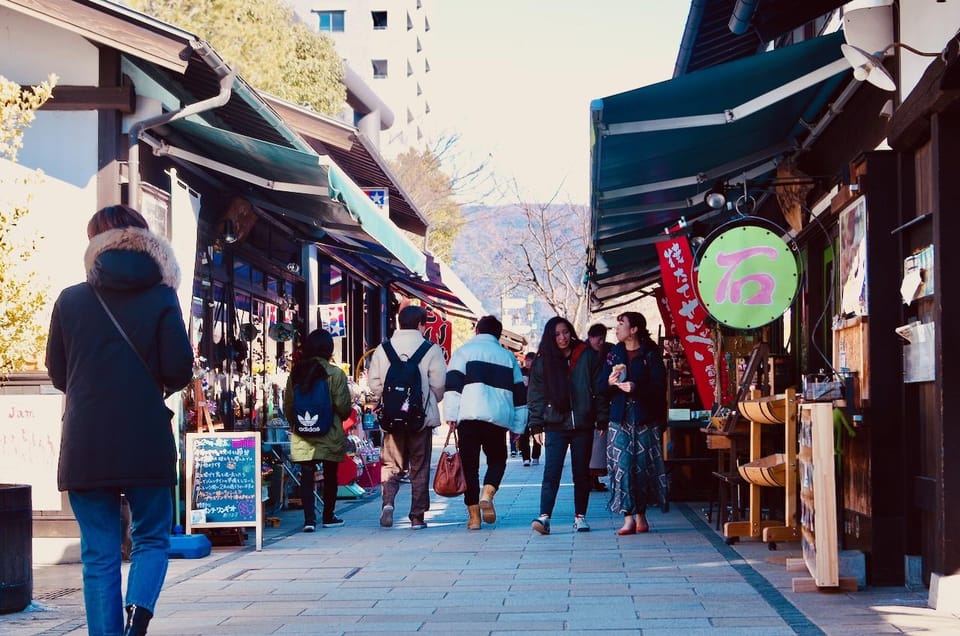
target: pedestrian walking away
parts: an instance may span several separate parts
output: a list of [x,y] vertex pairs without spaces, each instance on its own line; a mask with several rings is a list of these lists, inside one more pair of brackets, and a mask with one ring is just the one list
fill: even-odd
[[578,532],[589,531],[586,515],[591,485],[589,465],[594,430],[607,424],[607,405],[604,394],[603,364],[594,350],[578,339],[572,324],[560,316],[547,320],[531,372],[528,393],[530,428],[535,436],[543,439],[545,462],[541,488],[540,513],[530,526],[541,534],[550,534],[550,522],[557,496],[565,457],[569,447],[574,485],[574,530]]
[[[343,423],[352,413],[352,401],[344,371],[332,363],[334,344],[331,334],[322,328],[309,333],[294,355],[294,363],[284,392],[284,414],[291,427],[290,459],[300,466],[300,494],[304,516],[304,532],[313,532],[317,524],[315,508],[315,481],[316,463],[321,462],[323,473],[322,502],[322,527],[327,528],[340,526],[345,523],[335,515],[338,488],[337,475],[339,463],[344,460],[346,441]],[[315,431],[303,428],[304,424],[321,429]],[[316,391],[326,392],[324,396],[312,397]],[[318,421],[325,417],[327,421],[318,426]]]
[[[481,522],[491,524],[496,521],[494,497],[499,488],[506,468],[507,448],[504,432],[524,431],[527,421],[526,392],[520,367],[515,357],[499,343],[503,325],[493,316],[483,316],[476,324],[474,337],[452,354],[447,374],[444,410],[448,425],[458,431],[462,464],[467,485],[464,501],[468,512],[467,529],[475,530],[481,529]],[[481,449],[485,457],[487,466],[481,492],[479,472]]]
[[[522,461],[522,466],[527,467],[539,464],[542,452],[542,445],[530,434],[529,425],[519,437],[519,444]],[[529,376],[533,361],[536,357],[536,353],[532,351],[525,353],[521,367],[525,386],[529,386]]]
[[[591,486],[593,491],[605,492],[609,490],[600,478],[608,474],[607,463],[607,427],[598,427],[593,439],[590,463]],[[601,361],[605,361],[613,345],[605,341],[608,329],[603,323],[595,323],[589,327],[587,342],[597,352]]]
[[[446,370],[443,352],[439,346],[426,340],[423,335],[426,328],[427,313],[423,307],[408,305],[398,312],[398,328],[388,340],[380,344],[373,354],[368,372],[368,387],[374,399],[380,399],[380,411],[381,427],[386,427],[384,407],[394,402],[397,387],[387,386],[387,377],[393,365],[421,356],[415,367],[419,377],[419,404],[401,403],[407,408],[401,412],[411,416],[409,423],[398,422],[393,430],[384,430],[382,453],[382,499],[380,525],[387,528],[393,525],[396,496],[405,467],[411,486],[411,504],[408,516],[413,529],[426,528],[425,514],[430,507],[430,466],[433,430],[441,424],[438,402],[443,398]],[[387,347],[397,356],[397,363],[391,362]],[[421,418],[417,424],[412,420]]]
[[[181,276],[170,244],[150,231],[143,215],[128,206],[116,205],[100,209],[87,224],[89,243],[84,256],[86,282],[63,289],[53,307],[46,353],[46,366],[53,385],[65,393],[57,487],[67,493],[80,529],[83,593],[89,635],[145,634],[155,608],[168,567],[168,550],[173,518],[172,488],[176,482],[176,444],[171,425],[172,412],[163,403],[168,394],[185,388],[193,376],[193,355],[176,292]],[[132,542],[126,595],[121,590],[121,493],[130,504]]]
[[666,373],[661,354],[647,331],[645,318],[637,312],[626,312],[618,316],[615,333],[618,341],[609,354],[605,367],[610,401],[610,419],[607,453],[611,482],[610,511],[624,515],[624,522],[617,535],[626,535],[647,532],[650,526],[645,513],[648,504],[664,505],[666,498],[666,479],[662,454],[660,426],[666,424]]

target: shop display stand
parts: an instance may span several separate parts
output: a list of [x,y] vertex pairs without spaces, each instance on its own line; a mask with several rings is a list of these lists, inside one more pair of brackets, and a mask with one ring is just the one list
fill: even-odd
[[[748,520],[731,521],[724,524],[724,535],[729,543],[743,537],[758,538],[769,544],[770,549],[776,549],[776,542],[799,540],[800,534],[796,519],[797,467],[796,391],[791,388],[782,395],[762,398],[757,390],[751,391],[750,399],[738,401],[739,412],[750,421],[749,437],[750,441],[749,463],[739,467],[740,476],[749,484]],[[762,487],[783,487],[785,496],[784,521],[774,520],[761,520],[761,491]],[[765,425],[784,425],[785,453],[761,457],[762,430]]]
[[811,577],[796,578],[792,580],[792,591],[797,592],[828,590],[857,591],[858,585],[857,577],[839,577],[839,563],[833,435],[833,402],[802,403],[799,408],[800,429],[798,454],[800,482],[802,545],[803,558],[786,560],[787,571],[808,571]]

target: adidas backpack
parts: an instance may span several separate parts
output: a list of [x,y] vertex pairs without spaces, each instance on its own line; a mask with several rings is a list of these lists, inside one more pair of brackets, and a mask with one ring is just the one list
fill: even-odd
[[379,409],[379,420],[380,428],[389,433],[415,432],[423,429],[425,422],[425,407],[419,363],[433,344],[425,340],[409,359],[401,360],[389,340],[384,340],[382,344],[390,364],[385,376]]
[[298,386],[294,385],[294,409],[296,413],[296,421],[291,423],[293,427],[293,432],[302,437],[317,437],[325,435],[332,426],[334,417],[333,408],[327,376],[316,380],[310,390],[305,392]]

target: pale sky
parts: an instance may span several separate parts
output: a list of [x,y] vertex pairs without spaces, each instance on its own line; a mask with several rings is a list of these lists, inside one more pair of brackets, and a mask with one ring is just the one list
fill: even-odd
[[589,101],[671,78],[690,2],[680,0],[433,0],[430,4],[430,38],[423,46],[432,67],[425,93],[431,108],[432,125],[438,132],[460,133],[460,152],[470,156],[460,164],[475,165],[488,155],[498,181],[516,180],[526,201],[546,202],[560,188],[556,203],[587,203],[589,194]]

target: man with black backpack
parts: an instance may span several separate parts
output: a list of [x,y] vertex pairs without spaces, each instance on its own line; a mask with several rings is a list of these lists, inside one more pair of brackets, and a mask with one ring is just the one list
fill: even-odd
[[430,468],[433,430],[441,424],[438,403],[444,396],[446,365],[441,348],[425,339],[423,333],[426,327],[427,314],[424,308],[411,305],[399,310],[398,328],[389,339],[382,342],[373,354],[368,372],[368,386],[373,396],[379,399],[379,424],[384,433],[382,455],[382,503],[380,526],[392,527],[396,495],[403,470],[407,465],[411,488],[411,503],[409,517],[413,530],[427,527],[424,516],[429,507]]

